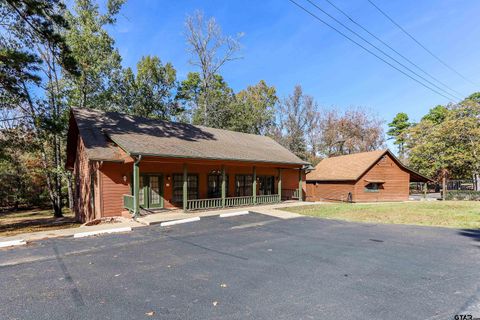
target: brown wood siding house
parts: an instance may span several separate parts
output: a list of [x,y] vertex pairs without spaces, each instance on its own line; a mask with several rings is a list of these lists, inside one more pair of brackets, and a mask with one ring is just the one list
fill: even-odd
[[357,202],[402,201],[409,200],[409,182],[427,182],[431,180],[406,167],[388,150],[380,150],[378,151],[366,152],[349,155],[327,158],[321,161],[312,172],[307,173],[307,201],[332,201]]
[[308,164],[268,137],[165,121],[130,116],[113,112],[101,112],[96,110],[72,108],[70,118],[67,148],[67,168],[72,170],[75,179],[74,208],[77,219],[84,222],[104,217],[125,216],[160,210],[172,209],[195,210],[279,202],[283,200],[303,200],[306,191],[305,170]]

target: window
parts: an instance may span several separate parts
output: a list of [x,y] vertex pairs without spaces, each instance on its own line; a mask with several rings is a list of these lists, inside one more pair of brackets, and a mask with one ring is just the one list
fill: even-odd
[[[179,203],[183,202],[183,174],[173,174],[173,192],[172,201],[175,203]],[[194,174],[189,174],[187,177],[187,195],[188,199],[198,199],[198,175]]]
[[159,176],[155,176],[153,175],[149,177],[149,187],[150,191],[149,198],[149,206],[151,206],[160,205],[162,200],[161,197],[161,180],[162,180]]
[[253,179],[252,175],[236,175],[235,180],[236,192],[236,196],[252,196],[253,183]]
[[174,174],[172,178],[173,179],[172,188],[173,193],[172,197],[172,201],[175,202],[183,202],[183,175],[181,174]]
[[365,192],[379,192],[380,186],[380,184],[378,183],[368,183],[365,187]]
[[[208,176],[208,198],[221,198],[221,191],[222,175],[220,174],[211,174],[209,175]],[[229,179],[228,175],[225,175],[226,181],[226,196],[228,196],[228,185]]]
[[274,176],[259,176],[257,186],[258,184],[258,194],[261,195],[269,195],[274,194]]
[[198,175],[188,175],[187,180],[188,199],[198,199]]

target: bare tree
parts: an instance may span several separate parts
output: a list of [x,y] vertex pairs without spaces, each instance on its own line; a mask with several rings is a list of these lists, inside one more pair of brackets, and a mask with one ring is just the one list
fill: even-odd
[[312,97],[304,94],[300,85],[295,86],[293,94],[284,99],[278,108],[277,119],[278,124],[274,136],[276,140],[298,156],[303,159],[309,159],[316,156],[317,148],[316,139],[319,121],[319,117],[318,106]]
[[383,121],[379,119],[364,109],[358,108],[354,108],[341,113],[335,110],[327,111],[323,113],[320,121],[318,141],[320,152],[323,156],[330,156],[348,154],[359,152],[370,151],[385,147],[384,146],[385,139],[384,132],[382,127]]
[[307,160],[313,164],[316,164],[319,160],[319,141],[318,139],[321,135],[320,126],[321,114],[319,108],[317,104],[311,96],[306,95],[304,98],[305,106],[306,104],[305,113],[305,117],[306,127],[305,132],[307,147]]
[[239,39],[244,35],[241,33],[234,37],[223,34],[221,28],[213,17],[206,20],[202,11],[195,11],[193,15],[187,17],[185,22],[186,30],[185,34],[188,46],[188,50],[192,57],[189,62],[200,69],[202,98],[199,102],[203,115],[203,125],[208,117],[210,96],[210,92],[213,86],[212,85],[215,81],[215,76],[226,63],[241,58],[238,54],[240,47]]

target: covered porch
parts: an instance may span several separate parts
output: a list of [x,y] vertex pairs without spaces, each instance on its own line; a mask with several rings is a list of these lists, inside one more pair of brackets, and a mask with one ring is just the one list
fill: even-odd
[[136,217],[142,210],[169,209],[179,208],[186,212],[197,210],[203,210],[272,204],[287,200],[303,201],[303,183],[305,174],[303,165],[260,162],[250,162],[195,159],[178,159],[142,156],[133,157],[133,161],[130,165],[131,171],[123,178],[129,181],[131,193],[123,195],[123,207]]

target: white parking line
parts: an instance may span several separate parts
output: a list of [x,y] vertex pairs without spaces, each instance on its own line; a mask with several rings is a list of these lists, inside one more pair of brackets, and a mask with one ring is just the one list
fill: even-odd
[[261,226],[274,222],[278,221],[279,220],[269,220],[265,221],[246,224],[235,226],[231,227],[232,230],[239,229],[249,228],[253,227],[257,227]]
[[222,218],[236,216],[249,214],[249,211],[240,211],[236,212],[233,212],[220,214],[219,217]]
[[83,232],[74,234],[73,238],[80,238],[85,237],[102,234],[118,233],[123,232],[127,232],[132,231],[132,228],[130,227],[121,227],[123,228],[118,228],[99,230],[95,231]]
[[190,222],[199,221],[200,219],[200,217],[191,217],[193,218],[189,218],[177,220],[163,222],[159,225],[162,226],[169,226],[173,225],[186,223]]
[[26,245],[26,241],[22,239],[18,239],[20,240],[16,240],[6,241],[0,242],[0,248],[7,247],[15,246]]

